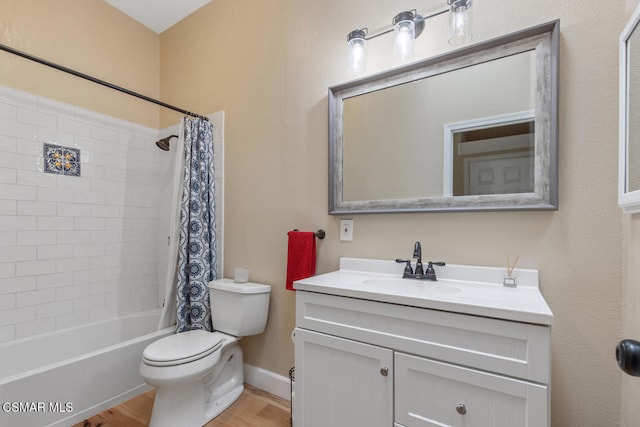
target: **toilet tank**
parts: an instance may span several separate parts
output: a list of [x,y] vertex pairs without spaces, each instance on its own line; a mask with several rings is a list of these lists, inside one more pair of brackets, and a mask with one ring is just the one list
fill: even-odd
[[236,283],[230,279],[222,279],[209,282],[213,329],[238,337],[260,334],[265,330],[268,313],[270,289],[269,285],[253,283]]

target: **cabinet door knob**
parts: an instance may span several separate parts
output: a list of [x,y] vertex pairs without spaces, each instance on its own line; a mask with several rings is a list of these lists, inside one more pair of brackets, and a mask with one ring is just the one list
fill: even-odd
[[389,371],[387,367],[384,367],[380,369],[380,374],[385,377],[388,376]]
[[462,403],[458,403],[456,407],[456,411],[461,415],[465,415],[467,411],[466,408],[466,406]]

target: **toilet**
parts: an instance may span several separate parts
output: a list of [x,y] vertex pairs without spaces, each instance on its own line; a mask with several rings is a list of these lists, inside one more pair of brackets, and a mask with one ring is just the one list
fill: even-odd
[[269,285],[250,283],[236,283],[228,278],[209,282],[213,326],[216,332],[194,330],[172,335],[154,342],[145,348],[140,366],[140,372],[146,383],[157,388],[149,427],[198,427],[204,425],[231,405],[243,393],[243,357],[238,341],[242,336],[256,335],[264,331],[267,319],[270,289]]

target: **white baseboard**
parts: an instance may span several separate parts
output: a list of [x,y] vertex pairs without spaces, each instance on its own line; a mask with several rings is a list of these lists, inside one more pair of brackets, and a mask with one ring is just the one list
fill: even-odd
[[290,391],[290,382],[289,378],[258,367],[257,367],[244,363],[244,382],[260,389],[287,400],[291,400]]

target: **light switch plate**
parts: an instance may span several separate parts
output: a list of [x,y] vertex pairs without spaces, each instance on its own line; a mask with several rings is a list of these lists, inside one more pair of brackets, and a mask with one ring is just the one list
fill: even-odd
[[340,241],[352,241],[353,239],[353,220],[351,219],[346,219],[344,220],[340,220]]

